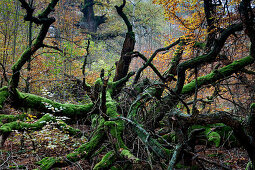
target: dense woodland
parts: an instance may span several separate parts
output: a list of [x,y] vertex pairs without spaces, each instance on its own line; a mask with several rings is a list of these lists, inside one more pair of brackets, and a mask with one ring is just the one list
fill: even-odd
[[232,169],[254,169],[255,161],[255,72],[254,68],[255,54],[255,1],[248,0],[103,0],[0,0],[0,7],[0,127],[0,169],[50,169],[54,168],[73,169]]

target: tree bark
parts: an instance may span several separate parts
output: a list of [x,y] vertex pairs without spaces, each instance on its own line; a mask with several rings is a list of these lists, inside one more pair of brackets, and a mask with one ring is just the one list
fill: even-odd
[[94,13],[94,5],[100,2],[94,2],[94,0],[84,0],[84,3],[82,8],[81,11],[83,13],[83,17],[81,21],[76,25],[83,29],[87,29],[90,32],[96,33],[98,28],[101,24],[105,23],[106,19],[107,19],[105,15],[100,16],[96,16]]
[[124,14],[123,9],[126,3],[126,0],[123,0],[123,4],[120,6],[115,6],[116,9],[119,15],[121,16],[125,23],[127,27],[128,31],[126,34],[121,53],[121,56],[119,60],[116,64],[116,69],[115,76],[113,80],[113,81],[117,81],[125,77],[128,73],[130,64],[132,59],[132,55],[131,55],[134,49],[135,43],[135,35],[133,31],[132,26],[128,19],[126,15]]

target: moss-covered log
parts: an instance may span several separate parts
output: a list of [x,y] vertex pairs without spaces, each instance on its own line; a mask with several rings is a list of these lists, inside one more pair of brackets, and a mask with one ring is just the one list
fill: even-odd
[[64,132],[68,133],[68,134],[73,136],[74,135],[80,136],[81,135],[81,131],[73,128],[62,121],[57,121],[55,117],[53,115],[49,114],[47,114],[40,118],[40,119],[33,123],[27,122],[23,122],[26,116],[24,113],[23,115],[15,116],[16,117],[9,115],[1,115],[0,117],[6,119],[6,117],[9,121],[11,120],[20,119],[18,120],[3,124],[0,128],[0,133],[2,137],[1,144],[2,147],[6,139],[11,132],[15,130],[22,131],[26,131],[30,130],[35,131],[33,130],[38,130],[42,129],[45,125],[51,121],[53,122],[57,122],[58,128]]
[[[109,121],[105,121],[103,117],[99,115],[97,120],[99,123],[90,141],[84,144],[73,152],[69,154],[64,157],[54,158],[53,157],[49,158],[45,158],[38,162],[41,169],[49,169],[55,167],[61,167],[69,165],[70,162],[75,162],[81,159],[86,159],[90,157],[98,148],[100,148],[103,141],[107,139],[106,136],[111,137],[108,139],[114,139],[113,146],[115,152],[106,154],[104,158],[97,164],[95,168],[97,169],[102,166],[102,162],[106,167],[110,166],[113,162],[111,160],[116,158],[115,154],[119,155],[123,158],[127,159],[131,161],[139,161],[139,159],[134,156],[129,150],[125,144],[122,138],[122,134],[124,129],[124,122],[121,120]],[[111,96],[112,89],[110,88],[115,87],[114,85],[109,87],[106,92],[106,114],[109,118],[113,119],[118,117],[119,115],[117,111],[117,105],[118,103],[113,100]],[[103,86],[102,79],[98,79],[95,84],[99,86]],[[111,159],[106,160],[109,156]],[[97,89],[102,91],[102,88]]]
[[103,122],[102,120],[99,126],[90,140],[90,141],[82,145],[72,153],[68,154],[64,157],[47,157],[42,159],[41,161],[37,162],[37,165],[39,165],[41,170],[46,170],[51,169],[55,167],[61,167],[68,166],[71,162],[75,162],[81,159],[86,159],[88,158],[98,149],[105,139],[106,135],[103,124],[104,120]]
[[[14,104],[16,107],[29,108],[42,112],[47,113],[51,113],[56,116],[66,116],[73,119],[80,119],[85,118],[87,117],[87,113],[91,112],[94,105],[95,104],[91,103],[86,105],[63,104],[52,101],[52,100],[35,95],[27,93],[24,93],[17,91],[18,97],[17,101],[19,102]],[[6,100],[9,96],[8,88],[7,87],[3,87],[0,91],[0,107],[3,107],[3,105]]]
[[26,115],[25,114],[13,115],[9,115],[1,114],[0,117],[0,126],[2,126],[4,124],[12,122],[18,120],[24,120],[25,117],[26,119]]
[[[233,133],[236,138],[239,142],[246,150],[247,151],[249,156],[253,163],[255,160],[255,137],[251,135],[254,132],[250,132],[249,126],[249,122],[250,116],[245,120],[243,120],[230,114],[227,112],[221,111],[211,114],[199,114],[196,116],[187,115],[173,110],[170,114],[170,116],[175,116],[178,121],[182,121],[183,128],[184,127],[189,127],[195,124],[200,125],[206,125],[211,124],[222,123],[232,128],[234,133]],[[255,122],[252,123],[255,124]]]
[[[15,121],[8,123],[5,124],[0,127],[0,133],[8,133],[14,130],[22,131],[27,130],[38,130],[42,128],[42,127],[46,125],[46,123],[51,121],[56,122],[57,120],[51,114],[47,114],[45,115],[37,121],[33,123],[24,122],[21,120]],[[64,128],[62,129],[66,131],[67,131],[72,135],[78,134],[75,132],[79,132],[79,130],[75,130],[69,126],[67,128],[67,125],[62,122],[61,123],[60,127]]]
[[136,123],[133,121],[124,117],[119,116],[119,117],[115,118],[118,119],[125,120],[127,122],[131,124],[134,129],[134,130],[138,136],[145,145],[152,149],[153,152],[160,157],[164,159],[166,159],[170,158],[171,152],[170,150],[164,148],[156,139],[152,138],[150,134],[137,123]]
[[51,113],[55,115],[66,116],[70,118],[78,119],[85,118],[87,117],[87,113],[91,112],[92,108],[93,108],[94,104],[92,103],[85,105],[64,104],[62,104],[36,95],[25,93],[23,93],[19,92],[19,98],[20,104],[19,102],[20,107],[25,107],[35,109],[42,112]]

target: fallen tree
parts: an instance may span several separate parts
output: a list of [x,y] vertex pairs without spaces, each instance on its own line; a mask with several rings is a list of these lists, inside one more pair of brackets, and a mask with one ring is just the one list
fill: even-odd
[[[95,128],[89,141],[83,144],[79,148],[64,156],[44,158],[37,163],[41,169],[50,169],[56,167],[65,167],[81,159],[88,159],[100,153],[105,154],[102,158],[92,169],[118,168],[117,161],[126,160],[123,169],[132,168],[135,164],[144,162],[136,156],[135,152],[124,139],[129,137],[125,134],[130,129],[134,135],[133,140],[137,137],[141,140],[146,151],[146,165],[152,169],[154,164],[152,160],[159,159],[163,160],[161,165],[163,169],[172,169],[182,158],[186,164],[190,166],[191,159],[195,157],[197,162],[202,161],[226,169],[230,169],[229,167],[198,157],[194,151],[194,141],[202,130],[191,130],[193,125],[204,125],[221,123],[231,128],[240,145],[245,148],[251,161],[250,168],[255,165],[255,126],[254,114],[255,104],[251,104],[251,110],[247,112],[247,118],[234,116],[227,112],[222,111],[209,114],[199,114],[195,104],[190,108],[184,100],[196,94],[198,90],[205,86],[220,82],[241,71],[246,67],[254,63],[255,58],[254,47],[255,40],[254,35],[254,19],[252,14],[250,1],[243,0],[240,5],[241,23],[231,25],[217,33],[219,37],[207,35],[213,43],[209,45],[211,50],[205,49],[206,53],[182,62],[183,47],[187,44],[189,40],[179,39],[169,46],[156,50],[148,60],[140,52],[134,52],[135,36],[131,25],[123,11],[127,1],[123,0],[123,4],[115,8],[124,21],[128,29],[123,46],[120,59],[116,64],[116,72],[112,82],[102,70],[101,75],[90,89],[92,103],[85,105],[63,104],[38,96],[18,91],[20,72],[24,65],[39,48],[50,47],[43,43],[50,25],[56,20],[48,16],[57,4],[58,0],[52,0],[44,10],[36,16],[32,15],[34,10],[25,0],[19,0],[27,13],[25,20],[41,25],[41,29],[32,46],[25,50],[18,61],[12,67],[13,73],[8,87],[0,88],[0,105],[1,110],[6,102],[17,108],[28,108],[51,114],[39,115],[40,119],[33,123],[23,122],[25,115],[0,115],[0,130],[2,146],[12,131],[39,130],[49,121],[56,121],[55,116],[65,116],[73,120],[89,119],[90,125]],[[210,63],[215,62],[230,36],[244,30],[249,38],[251,46],[250,55],[230,63],[203,76],[198,77],[196,73],[194,80],[185,84],[187,69],[195,69],[200,66]],[[160,51],[166,51],[178,45],[169,70],[162,75],[151,62]],[[125,93],[124,88],[129,79],[135,75],[134,83],[128,93],[128,99],[132,101],[127,110],[121,108],[121,94]],[[159,78],[159,82],[153,83],[149,80],[141,80],[141,74],[149,65]],[[140,57],[146,62],[136,73],[127,71],[133,57]],[[174,133],[175,141],[170,140],[165,136],[156,133],[156,129],[162,127],[161,122],[166,123],[162,126],[170,128],[170,124]],[[72,135],[80,136],[80,131],[69,126],[64,121],[57,126]],[[187,113],[176,109],[179,102],[184,105]],[[172,83],[175,79],[177,81],[173,90],[164,83]],[[107,141],[111,144],[106,151],[102,144]],[[150,101],[154,101],[152,105],[146,106]],[[145,113],[149,116],[139,116]]]

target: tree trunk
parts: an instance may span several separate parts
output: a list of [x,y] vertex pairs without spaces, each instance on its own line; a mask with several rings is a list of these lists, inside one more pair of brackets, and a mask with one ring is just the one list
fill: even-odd
[[83,13],[83,17],[81,21],[81,22],[78,23],[78,27],[79,25],[82,29],[86,29],[90,32],[96,33],[97,32],[97,28],[102,24],[105,23],[106,19],[105,15],[99,16],[95,16],[94,11],[94,5],[97,3],[93,1],[95,0],[84,0],[84,3],[82,8],[81,11]]

